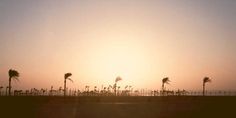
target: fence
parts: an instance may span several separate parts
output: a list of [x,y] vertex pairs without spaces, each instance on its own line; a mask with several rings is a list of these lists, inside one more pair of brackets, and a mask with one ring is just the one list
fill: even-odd
[[[67,91],[67,96],[202,96],[203,91],[196,91],[178,90],[169,90],[163,91],[142,89],[138,90],[117,90],[115,93],[114,90],[100,90],[102,91],[96,90],[88,91],[87,89],[86,91],[74,90],[71,89]],[[39,89],[33,88],[34,89],[26,90],[12,90],[13,96],[63,96],[64,94],[64,90],[60,89],[56,90]],[[205,92],[205,96],[236,96],[236,91],[228,91],[218,90],[216,91],[207,91]],[[1,89],[0,92],[0,96],[8,96],[8,91],[6,90]]]

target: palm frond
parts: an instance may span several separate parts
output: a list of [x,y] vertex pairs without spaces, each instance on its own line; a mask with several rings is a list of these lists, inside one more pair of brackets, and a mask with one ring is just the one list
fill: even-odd
[[119,76],[117,77],[116,78],[115,82],[117,82],[123,79]]
[[168,77],[166,77],[162,79],[162,83],[170,84],[169,83],[170,81]]
[[204,77],[203,82],[204,83],[213,81],[208,77]]
[[73,75],[70,73],[66,73],[64,76],[65,80],[66,79],[71,76]]
[[73,84],[73,80],[70,78],[67,79],[70,80]]
[[20,75],[18,71],[11,69],[8,71],[9,77],[9,78],[13,78],[17,80],[18,80],[18,78]]
[[19,82],[19,81],[18,77],[13,77],[14,79],[12,80]]

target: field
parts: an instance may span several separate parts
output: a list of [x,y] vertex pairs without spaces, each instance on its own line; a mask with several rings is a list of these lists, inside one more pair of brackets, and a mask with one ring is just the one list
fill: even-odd
[[206,117],[210,118],[217,117],[224,118],[235,117],[236,115],[235,109],[236,109],[236,96],[208,96],[204,97],[198,96],[180,96],[146,97],[142,96],[142,97],[135,96],[131,97],[127,97],[103,96],[105,97],[97,96],[65,97],[34,96],[30,96],[8,97],[0,97],[0,117],[3,118],[68,118],[194,118]]

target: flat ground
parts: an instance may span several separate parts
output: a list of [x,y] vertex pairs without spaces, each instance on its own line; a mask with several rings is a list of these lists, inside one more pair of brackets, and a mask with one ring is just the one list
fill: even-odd
[[236,117],[236,96],[216,96],[212,97],[188,96],[174,96],[152,97],[102,97],[98,96],[82,97],[49,97],[43,96],[39,97],[33,96],[21,96],[17,97],[0,97],[0,118],[194,118],[200,118],[204,117],[211,118],[215,117],[224,118]]

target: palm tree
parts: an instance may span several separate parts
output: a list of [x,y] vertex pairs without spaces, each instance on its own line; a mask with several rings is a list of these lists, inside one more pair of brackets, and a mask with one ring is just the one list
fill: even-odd
[[204,77],[203,80],[203,96],[205,96],[205,83],[210,82],[211,82],[211,79],[208,77]]
[[0,95],[1,97],[2,93],[3,86],[0,86]]
[[11,80],[14,79],[18,80],[19,74],[19,72],[15,70],[11,69],[8,71],[9,77],[9,85],[8,88],[9,86],[9,91],[8,92],[10,97],[11,95],[11,88],[12,88],[11,84]]
[[116,77],[114,86],[113,87],[115,94],[116,96],[117,94],[117,89],[116,91],[117,86],[117,82],[122,80],[123,79],[119,76],[117,77]]
[[170,81],[168,77],[166,77],[162,79],[162,90],[166,89],[165,88],[165,84],[169,84]]
[[66,96],[66,81],[67,79],[71,81],[72,82],[74,81],[70,78],[69,77],[73,75],[70,73],[66,73],[64,76],[64,96]]

